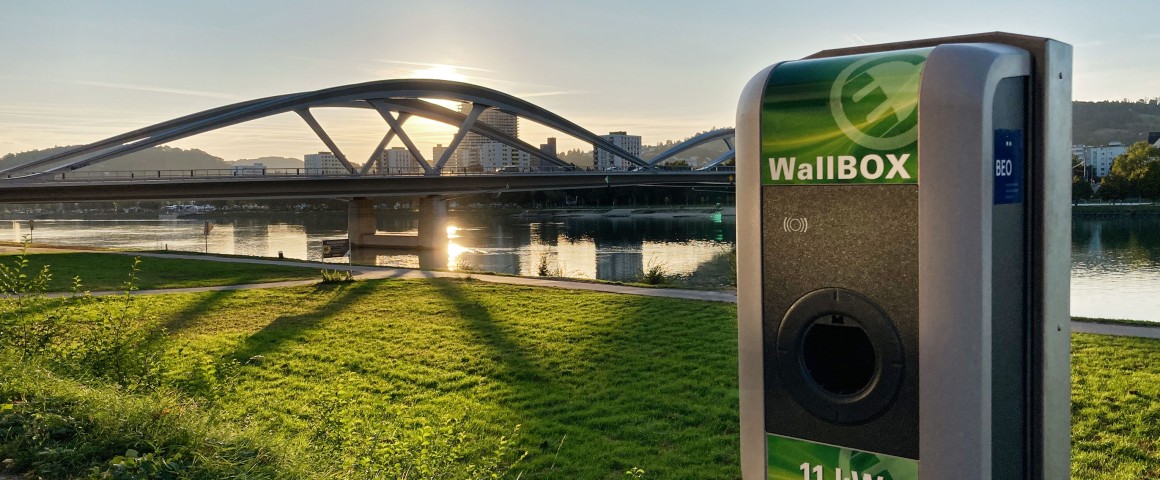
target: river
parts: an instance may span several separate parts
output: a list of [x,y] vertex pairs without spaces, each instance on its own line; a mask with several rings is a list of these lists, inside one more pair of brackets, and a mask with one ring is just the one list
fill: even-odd
[[[446,256],[423,256],[386,250],[359,251],[354,257],[357,262],[389,266],[485,271],[534,276],[541,274],[619,281],[637,280],[646,271],[657,270],[687,286],[719,287],[728,284],[730,254],[735,241],[735,217],[696,212],[608,218],[595,215],[564,217],[530,217],[474,211],[452,211],[449,230],[450,243]],[[205,219],[171,221],[151,220],[37,220],[31,232],[26,221],[0,221],[0,239],[17,242],[31,235],[36,243],[97,246],[152,250],[188,251],[321,260],[322,239],[345,238],[346,212],[266,212],[215,214]],[[1076,316],[1160,321],[1160,216],[1129,217],[1077,217],[1073,220],[1071,298],[1071,312]],[[386,211],[379,215],[379,228],[384,231],[403,232],[415,230],[415,218]],[[204,235],[206,219],[214,225],[208,236]],[[326,259],[330,262],[345,263],[348,259]]]

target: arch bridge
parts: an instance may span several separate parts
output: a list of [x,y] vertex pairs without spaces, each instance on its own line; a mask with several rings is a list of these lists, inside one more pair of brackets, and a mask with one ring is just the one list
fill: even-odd
[[[0,169],[0,202],[111,200],[198,198],[295,198],[338,197],[351,199],[349,217],[352,244],[429,247],[439,243],[439,234],[425,239],[424,219],[446,216],[444,195],[481,192],[583,188],[622,185],[732,183],[732,169],[720,166],[734,156],[733,129],[721,129],[699,134],[647,160],[554,113],[512,95],[475,85],[445,80],[401,79],[370,82],[249,100],[188,115],[72,148],[29,163]],[[133,172],[91,172],[82,169],[136,152],[211,131],[289,112],[297,114],[337,159],[344,171],[340,176],[308,171],[219,172],[188,170]],[[552,128],[635,165],[631,172],[595,172],[582,170],[481,120],[481,115],[490,108]],[[376,111],[388,128],[369,159],[362,163],[349,159],[311,112],[320,108],[358,108]],[[447,167],[469,132],[524,153],[536,161],[528,172],[487,172],[471,175]],[[391,238],[375,232],[372,197],[397,195],[421,196],[419,237]],[[457,127],[451,142],[438,158],[426,158],[403,126],[415,116]],[[725,142],[726,152],[697,171],[667,171],[662,164],[695,147],[717,141]],[[372,171],[377,155],[396,138],[404,144],[414,162],[416,175],[393,175]],[[431,101],[448,100],[465,106],[459,112]]]

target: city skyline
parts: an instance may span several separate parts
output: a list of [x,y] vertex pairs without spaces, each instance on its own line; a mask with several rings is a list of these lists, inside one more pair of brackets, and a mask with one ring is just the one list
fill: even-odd
[[[685,138],[711,128],[731,126],[738,95],[745,82],[764,66],[830,48],[998,30],[1056,38],[1075,46],[1074,99],[1081,100],[1139,99],[1160,96],[1151,86],[1160,54],[1147,46],[1160,37],[1148,22],[1160,8],[1148,1],[1112,2],[1123,15],[1109,15],[1109,5],[1063,2],[945,4],[934,8],[925,3],[901,2],[861,12],[853,1],[817,6],[746,2],[707,5],[699,2],[594,2],[548,6],[525,2],[350,2],[336,5],[299,1],[204,2],[178,5],[125,0],[93,4],[77,1],[0,5],[0,60],[8,67],[0,75],[0,155],[67,144],[81,144],[187,114],[248,99],[389,78],[436,78],[469,82],[509,93],[548,109],[600,135],[619,130],[642,137],[644,145]],[[297,157],[326,149],[296,115],[284,115],[170,143],[177,148],[198,148],[230,160],[275,156]],[[315,114],[351,159],[364,161],[387,127],[371,113],[318,109]],[[591,147],[531,122],[520,122],[521,138],[535,145],[557,136],[560,151]],[[407,129],[425,152],[449,139],[452,128],[414,120]]]

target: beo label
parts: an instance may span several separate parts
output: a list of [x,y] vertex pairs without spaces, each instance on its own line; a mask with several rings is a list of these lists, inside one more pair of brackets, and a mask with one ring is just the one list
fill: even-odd
[[916,184],[918,180],[918,91],[926,58],[932,49],[928,48],[790,62],[775,67],[765,91],[762,113],[762,185],[807,184]]
[[1023,160],[1024,156],[1023,131],[1010,129],[995,129],[994,134],[994,186],[993,204],[998,205],[1023,202]]

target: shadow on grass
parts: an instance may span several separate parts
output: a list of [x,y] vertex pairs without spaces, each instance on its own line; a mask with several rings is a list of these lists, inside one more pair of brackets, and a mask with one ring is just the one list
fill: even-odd
[[618,295],[571,295],[565,291],[503,291],[507,297],[496,297],[491,286],[440,278],[429,282],[458,318],[458,326],[469,335],[467,341],[481,348],[478,354],[493,388],[484,387],[482,401],[499,408],[525,428],[520,448],[533,452],[523,464],[526,478],[621,478],[627,470],[638,466],[657,478],[737,478],[736,332],[730,307],[700,302]]
[[225,290],[218,290],[203,294],[200,298],[188,305],[180,311],[168,316],[167,320],[162,324],[167,333],[176,333],[190,327],[199,320],[204,320],[205,314],[213,309],[221,302],[236,292]]
[[513,336],[511,330],[496,320],[486,307],[472,298],[462,287],[462,281],[443,278],[435,278],[428,281],[448,301],[464,321],[466,326],[474,336],[480,338],[493,353],[493,358],[502,368],[502,375],[499,379],[509,382],[533,382],[542,386],[549,379],[527,355]]
[[490,378],[503,384],[492,400],[526,427],[522,447],[534,452],[524,464],[529,478],[619,478],[627,470],[639,466],[657,478],[737,478],[737,402],[735,330],[732,309],[715,304],[635,296],[585,296],[584,303],[574,303],[568,293],[511,293],[513,302],[521,305],[488,311],[487,295],[462,282],[440,280],[431,282],[462,318],[463,326],[491,351],[497,374]]
[[258,331],[247,337],[231,356],[235,359],[242,362],[259,355],[264,355],[276,349],[285,342],[301,338],[308,332],[316,328],[319,323],[339,313],[363,296],[372,292],[376,284],[372,282],[357,282],[350,284],[320,284],[315,286],[309,295],[316,297],[330,296],[319,308],[293,315],[281,315]]

